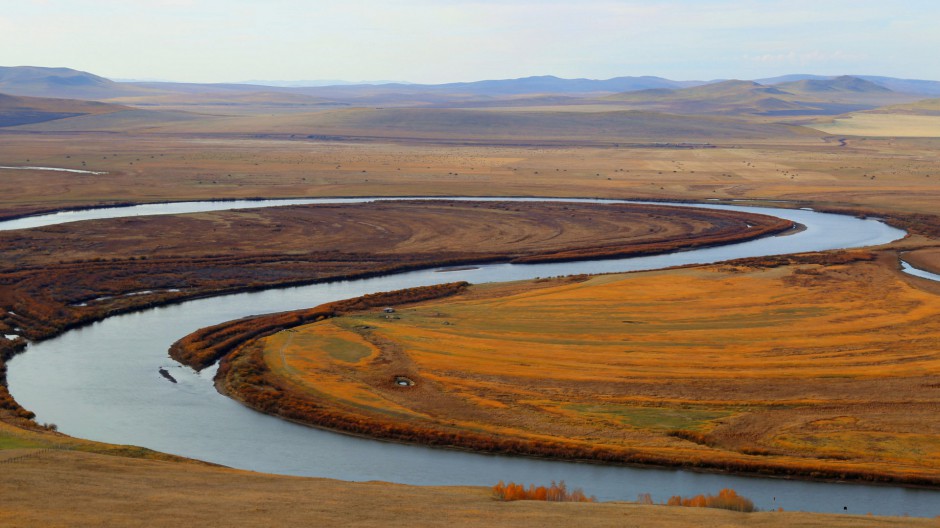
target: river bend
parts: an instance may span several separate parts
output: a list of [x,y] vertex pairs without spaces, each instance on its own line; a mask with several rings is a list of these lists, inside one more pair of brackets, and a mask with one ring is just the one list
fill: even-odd
[[[725,246],[627,259],[523,265],[497,264],[446,273],[425,270],[380,277],[213,297],[116,316],[35,344],[9,363],[8,383],[14,398],[37,414],[37,421],[58,424],[59,430],[73,436],[120,444],[132,444],[248,470],[359,481],[378,480],[420,485],[492,485],[499,480],[544,484],[558,479],[605,500],[634,500],[638,493],[650,492],[657,502],[675,494],[716,493],[720,488],[732,487],[765,509],[781,506],[790,510],[932,516],[940,514],[940,492],[896,487],[821,483],[700,473],[667,469],[641,469],[489,455],[380,442],[302,426],[254,411],[214,391],[214,368],[197,373],[170,360],[166,350],[177,339],[199,328],[250,315],[303,308],[369,293],[461,280],[478,283],[572,274],[620,272],[748,257],[877,245],[896,240],[905,234],[878,221],[809,211],[709,204],[696,206],[773,215],[803,224],[807,229],[788,236],[766,238]],[[365,202],[372,199],[288,200],[174,203],[70,212],[1,222],[0,229],[22,229],[68,221],[300,204]],[[165,367],[179,383],[169,383],[157,370]]]

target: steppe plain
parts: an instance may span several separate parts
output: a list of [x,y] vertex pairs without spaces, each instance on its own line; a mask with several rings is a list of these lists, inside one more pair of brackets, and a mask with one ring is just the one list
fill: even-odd
[[[623,198],[662,201],[732,201],[877,216],[909,231],[909,237],[887,247],[646,273],[472,288],[459,296],[398,308],[401,320],[378,320],[373,310],[300,328],[310,346],[284,348],[282,333],[266,337],[269,349],[290,351],[283,361],[317,358],[317,366],[292,379],[270,362],[280,381],[302,385],[315,375],[347,376],[324,401],[346,407],[360,389],[384,396],[400,412],[445,416],[521,439],[555,435],[576,443],[625,445],[711,461],[773,460],[773,464],[866,472],[899,481],[940,478],[936,379],[940,286],[899,272],[898,257],[940,274],[940,140],[925,127],[913,138],[897,131],[898,116],[933,118],[931,105],[896,100],[849,115],[772,116],[722,102],[748,100],[739,84],[720,92],[648,99],[625,97],[545,105],[543,100],[478,109],[464,100],[447,108],[308,108],[260,96],[232,107],[185,95],[151,101],[114,99],[125,107],[0,128],[0,165],[73,168],[107,174],[0,169],[0,216],[9,217],[107,204],[262,197],[369,196],[522,196]],[[165,218],[113,220],[0,233],[5,253],[0,274],[0,332],[38,339],[117,312],[200,295],[440,263],[457,264],[605,247],[627,249],[641,240],[640,229],[624,229],[608,207],[487,205],[484,218],[472,207],[404,203],[358,208],[229,211]],[[17,525],[115,521],[128,525],[167,525],[195,519],[193,511],[215,511],[208,524],[290,522],[318,518],[327,523],[395,524],[393,516],[409,523],[566,525],[574,518],[593,524],[725,525],[892,526],[932,521],[786,513],[740,514],[621,504],[585,505],[506,504],[493,501],[481,489],[429,489],[268,476],[211,467],[143,450],[74,440],[31,422],[4,391],[0,443],[4,448],[2,522]],[[399,343],[415,372],[448,389],[412,400],[365,373],[374,353],[355,329],[366,321],[385,342]],[[594,361],[555,363],[541,351],[545,337],[593,352]],[[639,341],[622,368],[637,388],[629,394],[613,390],[610,370],[628,335]],[[666,241],[709,228],[702,220],[646,221]],[[460,369],[442,369],[431,341],[466,347]],[[80,308],[82,300],[168,286],[181,292],[119,298]],[[709,115],[663,114],[670,104],[686,108],[690,97],[716,109]],[[501,363],[479,350],[509,347],[520,355]],[[524,372],[532,361],[551,370],[551,384]],[[846,118],[865,120],[864,136],[838,129]],[[504,331],[480,314],[527,323]],[[311,495],[331,498],[314,509],[297,507]],[[6,359],[23,341],[1,340]],[[443,504],[451,505],[452,517],[438,519]],[[570,304],[585,308],[572,318]]]

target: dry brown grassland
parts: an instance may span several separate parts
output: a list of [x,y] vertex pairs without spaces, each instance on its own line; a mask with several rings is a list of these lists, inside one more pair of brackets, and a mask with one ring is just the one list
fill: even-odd
[[881,139],[849,138],[844,148],[835,140],[815,139],[726,143],[714,148],[481,146],[317,141],[284,138],[143,136],[104,134],[0,134],[0,164],[53,166],[109,172],[98,176],[48,172],[3,170],[0,180],[0,214],[6,216],[59,208],[88,206],[112,202],[149,202],[220,198],[325,196],[494,195],[607,197],[661,200],[706,200],[710,199],[787,200],[823,207],[837,206],[880,212],[936,214],[934,205],[940,200],[940,169],[937,164],[938,139]]

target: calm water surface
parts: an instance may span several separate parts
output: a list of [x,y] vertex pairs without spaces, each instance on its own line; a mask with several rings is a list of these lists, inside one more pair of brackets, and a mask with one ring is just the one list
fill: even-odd
[[913,266],[907,262],[902,260],[901,263],[903,271],[909,274],[923,278],[931,280],[940,282],[940,274],[936,274],[928,271],[917,268]]

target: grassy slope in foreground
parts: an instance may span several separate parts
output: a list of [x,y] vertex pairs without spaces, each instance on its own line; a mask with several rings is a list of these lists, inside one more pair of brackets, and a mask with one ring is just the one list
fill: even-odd
[[[684,508],[613,503],[550,503],[530,501],[502,502],[492,499],[488,488],[448,487],[416,487],[375,482],[359,483],[269,475],[181,463],[143,461],[81,453],[55,451],[1,465],[4,477],[0,481],[0,524],[7,526],[233,526],[435,526],[454,528],[474,526],[565,527],[574,525],[603,527],[648,526],[671,528],[698,526],[705,528],[759,526],[768,527],[871,528],[935,526],[935,520],[923,519],[775,512],[748,514],[700,508]],[[0,450],[0,463],[7,457]]]
[[[810,477],[878,480],[936,485],[940,480],[940,390],[934,378],[940,370],[940,297],[925,284],[898,273],[893,252],[877,258],[865,251],[844,254],[771,259],[682,270],[474,287],[464,294],[399,310],[395,315],[364,313],[328,320],[261,339],[223,364],[223,387],[256,408],[295,419],[386,438],[477,449],[623,462],[639,462]],[[405,378],[415,385],[398,385]]]

